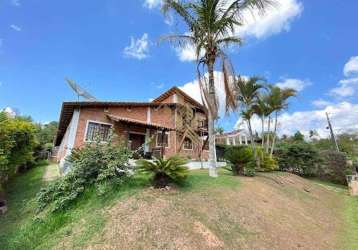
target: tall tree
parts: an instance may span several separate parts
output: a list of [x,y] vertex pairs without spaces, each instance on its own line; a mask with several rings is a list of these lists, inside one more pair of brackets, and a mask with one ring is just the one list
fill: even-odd
[[263,78],[257,77],[251,77],[246,80],[240,77],[237,82],[237,89],[238,87],[237,96],[238,106],[241,106],[241,115],[243,119],[247,122],[247,126],[249,131],[250,138],[250,142],[253,149],[254,156],[257,163],[258,161],[255,139],[253,133],[251,122],[251,119],[254,113],[254,108],[258,106],[260,91],[264,87],[264,82]]
[[214,71],[220,61],[221,63],[221,70],[223,74],[224,88],[226,95],[226,110],[234,109],[236,104],[232,87],[235,79],[233,68],[228,57],[224,51],[225,47],[234,44],[242,44],[241,38],[235,35],[235,27],[242,25],[244,15],[244,11],[257,9],[263,11],[273,0],[234,0],[230,1],[224,0],[198,0],[192,1],[164,0],[163,5],[163,10],[165,14],[171,11],[182,19],[188,30],[183,35],[172,35],[162,38],[172,42],[179,47],[194,46],[196,53],[197,73],[203,101],[207,108],[208,114],[209,156],[209,162],[210,166],[209,171],[210,176],[217,177],[215,150],[215,121],[218,117],[218,105],[215,84]]
[[260,118],[261,122],[261,132],[262,148],[264,148],[265,142],[265,121],[266,117],[268,117],[270,110],[266,100],[267,100],[267,95],[259,95],[258,99],[256,103],[253,107],[254,113]]
[[295,90],[291,88],[281,88],[277,86],[269,86],[270,90],[269,98],[268,99],[268,103],[271,108],[271,109],[275,114],[274,127],[272,143],[270,151],[270,156],[272,157],[275,145],[276,139],[278,117],[278,115],[280,112],[288,107],[288,98],[289,98],[296,95],[296,90]]

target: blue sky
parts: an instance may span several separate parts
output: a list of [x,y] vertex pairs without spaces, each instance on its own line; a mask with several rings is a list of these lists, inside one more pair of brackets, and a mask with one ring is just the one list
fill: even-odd
[[[196,98],[199,92],[193,83],[195,79],[195,66],[191,59],[190,49],[179,51],[164,43],[158,45],[157,40],[162,35],[184,30],[178,21],[166,20],[160,12],[160,0],[134,0],[128,1],[108,0],[86,1],[1,0],[0,5],[0,108],[11,107],[19,109],[22,114],[30,115],[37,121],[45,122],[58,119],[61,103],[66,100],[72,100],[77,98],[63,80],[67,76],[74,79],[99,99],[108,100],[149,100],[174,85],[182,87]],[[298,129],[306,132],[310,129],[316,129],[325,135],[324,112],[329,111],[339,132],[347,128],[358,129],[358,53],[357,49],[358,39],[356,10],[358,9],[358,1],[354,0],[278,0],[281,4],[275,9],[268,10],[266,16],[258,16],[254,19],[247,15],[246,26],[237,29],[237,33],[245,39],[245,44],[241,48],[235,47],[229,50],[236,72],[246,76],[255,75],[265,76],[269,82],[283,86],[290,86],[300,90],[298,97],[292,100],[289,110],[281,115],[281,133],[292,133]],[[235,114],[221,119],[220,124],[227,130],[232,130],[238,118]]]

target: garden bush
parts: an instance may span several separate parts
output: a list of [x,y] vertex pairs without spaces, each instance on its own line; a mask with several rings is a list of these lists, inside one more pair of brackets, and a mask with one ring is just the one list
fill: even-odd
[[320,152],[320,154],[322,161],[317,170],[316,176],[321,179],[324,180],[339,184],[346,184],[346,175],[352,174],[352,168],[348,166],[347,161],[347,157],[345,153],[339,152],[332,150],[325,150]]
[[246,146],[240,145],[242,146],[227,146],[225,150],[224,156],[225,160],[230,162],[231,171],[233,172],[233,175],[237,175],[254,176],[256,171],[271,171],[278,170],[278,165],[275,159],[272,158],[265,152],[259,147],[257,147],[257,154],[259,158],[260,162],[260,167],[256,169],[256,165],[254,157],[252,148],[250,146]]
[[233,175],[237,175],[254,176],[255,174],[255,163],[254,156],[252,151],[250,147],[244,146],[229,146],[228,148],[227,146],[224,154],[224,158],[230,163],[231,170],[233,174]]
[[258,169],[256,170],[266,172],[275,171],[279,169],[278,163],[277,162],[274,156],[272,157],[267,153],[260,147],[257,147],[257,153],[260,160],[260,165]]
[[67,207],[90,187],[96,186],[99,194],[105,193],[108,189],[120,184],[130,173],[128,161],[131,155],[130,151],[120,143],[118,144],[114,144],[110,141],[106,143],[94,142],[96,143],[87,144],[83,149],[74,150],[68,160],[71,165],[71,171],[65,176],[52,183],[47,187],[41,190],[37,195],[38,207],[40,211],[51,205],[53,211],[64,209]]
[[177,156],[173,156],[165,160],[160,158],[153,161],[143,160],[137,160],[137,170],[140,172],[148,173],[153,175],[152,183],[155,188],[162,188],[166,187],[170,183],[182,183],[187,177],[189,172],[187,166],[183,166],[188,162],[184,158]]
[[311,177],[316,175],[318,165],[321,161],[319,153],[314,147],[314,146],[308,143],[304,142],[298,142],[296,143],[285,143],[279,144],[275,151],[275,155],[278,161],[279,166],[280,170],[285,171],[291,172],[297,174],[301,176]]
[[33,150],[36,143],[34,133],[35,135],[35,129],[34,125],[30,122],[24,119],[18,118],[8,118],[3,114],[0,123],[0,194],[3,189],[2,185],[12,176],[16,173],[19,168],[22,167],[26,168],[27,163],[33,161]]

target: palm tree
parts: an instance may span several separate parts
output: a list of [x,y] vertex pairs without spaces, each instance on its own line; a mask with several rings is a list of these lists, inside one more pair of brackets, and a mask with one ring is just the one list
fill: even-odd
[[[209,153],[209,162],[210,166],[209,171],[210,176],[217,177],[215,150],[215,121],[218,117],[218,107],[214,76],[214,69],[221,60],[221,70],[223,74],[225,92],[226,96],[226,110],[234,109],[236,104],[232,87],[235,79],[233,69],[229,59],[223,49],[229,45],[236,44],[240,45],[242,42],[241,38],[235,35],[235,27],[242,25],[244,11],[257,9],[263,11],[272,0],[235,0],[231,2],[224,0],[200,0],[190,1],[164,0],[162,10],[166,13],[172,11],[183,20],[189,31],[181,35],[172,35],[162,38],[168,40],[181,47],[194,46],[196,53],[196,59],[198,79],[201,91],[203,102],[207,107],[208,115]],[[207,72],[208,76],[208,82],[207,78],[203,72]]]
[[271,109],[271,110],[275,112],[274,128],[273,135],[273,139],[270,152],[270,156],[272,157],[275,145],[277,128],[278,115],[279,113],[280,112],[288,107],[288,101],[287,103],[288,98],[296,95],[296,90],[295,90],[291,88],[285,88],[281,89],[280,87],[276,86],[269,86],[270,92],[268,100],[268,103]]
[[217,127],[215,130],[216,134],[220,135],[224,134],[224,128],[222,127]]
[[237,98],[238,104],[241,104],[241,116],[247,123],[248,128],[250,137],[250,142],[253,149],[255,159],[258,160],[257,156],[255,139],[253,135],[253,132],[251,123],[251,119],[254,114],[254,110],[257,105],[259,101],[260,91],[263,87],[264,79],[259,77],[251,77],[246,80],[239,77],[237,84],[238,92]]
[[267,116],[268,118],[269,112],[269,107],[267,104],[266,99],[267,101],[267,96],[265,95],[259,95],[258,99],[255,105],[253,105],[253,109],[255,114],[260,117],[261,123],[261,132],[262,148],[264,148],[265,140],[265,120]]

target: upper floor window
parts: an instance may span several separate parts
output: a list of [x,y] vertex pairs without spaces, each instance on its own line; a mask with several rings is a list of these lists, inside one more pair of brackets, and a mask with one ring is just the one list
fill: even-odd
[[168,132],[164,132],[164,135],[162,131],[158,131],[157,134],[156,143],[157,147],[168,147],[169,145],[169,134]]
[[107,124],[100,123],[90,121],[92,122],[88,122],[86,136],[86,141],[97,141],[95,140],[104,141],[108,141],[111,127],[111,125]]
[[184,142],[183,146],[184,144],[184,149],[188,149],[189,150],[193,149],[192,140],[189,138],[185,138]]

